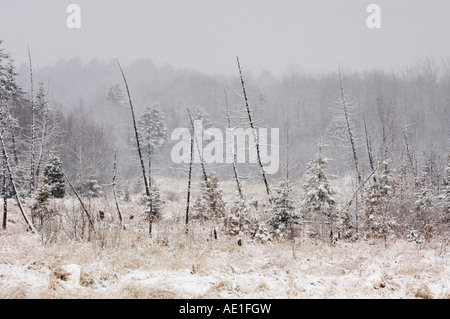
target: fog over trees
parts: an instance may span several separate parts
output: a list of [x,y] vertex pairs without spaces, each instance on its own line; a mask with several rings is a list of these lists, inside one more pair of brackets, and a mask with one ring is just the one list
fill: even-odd
[[[432,155],[443,165],[448,148],[450,111],[450,59],[429,59],[405,67],[403,71],[395,73],[383,70],[368,70],[364,72],[354,72],[342,66],[343,79],[354,127],[357,151],[361,159],[361,170],[370,174],[369,162],[367,158],[365,129],[370,137],[374,156],[378,157],[383,136],[387,138],[397,164],[402,155],[413,157],[415,169],[421,169]],[[334,171],[343,174],[350,168],[351,150],[343,153],[332,138],[343,139],[333,128],[340,111],[338,104],[341,98],[338,71],[329,73],[305,73],[300,67],[290,66],[281,78],[274,78],[269,70],[257,75],[247,72],[243,61],[243,70],[250,102],[255,109],[259,127],[280,128],[283,141],[286,123],[289,118],[290,133],[293,137],[291,145],[291,161],[298,164],[296,172],[304,173],[307,161],[314,155],[319,136],[330,142],[327,151],[336,160],[330,164]],[[94,143],[98,147],[125,149],[130,143],[124,139],[123,134],[130,126],[125,89],[115,61],[107,63],[94,60],[88,63],[74,59],[66,61],[62,60],[55,65],[41,68],[34,71],[35,80],[48,86],[50,104],[54,110],[60,112],[65,118],[69,135],[75,135],[77,120],[87,128],[77,128],[91,137],[97,135],[88,130],[102,132],[112,140]],[[202,110],[214,120],[212,125],[224,129],[227,125],[225,99],[225,92],[232,112],[243,108],[238,74],[232,76],[203,74],[193,70],[175,69],[169,65],[157,67],[149,59],[137,61],[124,67],[132,93],[137,115],[143,114],[146,108],[157,105],[164,116],[169,133],[176,127],[186,127],[186,108]],[[20,65],[18,82],[25,91],[30,90],[28,65]],[[173,142],[169,141],[159,155],[167,156]],[[159,167],[166,175],[173,171]],[[409,150],[405,150],[405,136],[408,140]],[[171,164],[166,161],[164,166]]]
[[[83,63],[80,59],[62,60],[54,65],[33,69],[32,65],[21,64],[17,69],[12,59],[2,47],[0,59],[1,82],[3,197],[26,197],[33,193],[34,203],[46,200],[50,190],[43,188],[40,173],[57,158],[62,174],[78,197],[101,197],[110,190],[112,176],[122,198],[126,198],[131,193],[143,193],[141,167],[147,182],[152,183],[154,176],[162,184],[168,178],[188,179],[188,165],[174,164],[170,157],[175,142],[170,139],[172,130],[181,127],[189,128],[188,108],[206,127],[215,127],[224,131],[231,126],[251,126],[280,129],[280,160],[285,158],[288,168],[268,177],[267,195],[279,185],[309,192],[303,202],[313,208],[325,200],[314,192],[322,192],[320,179],[328,180],[327,176],[312,176],[312,159],[316,158],[318,142],[320,146],[319,155],[327,158],[327,173],[335,179],[351,178],[352,193],[338,204],[335,212],[324,212],[320,218],[308,215],[314,211],[299,204],[288,209],[302,212],[302,218],[333,224],[332,232],[350,237],[359,231],[359,217],[368,220],[366,228],[383,237],[398,228],[393,221],[421,222],[428,223],[422,213],[437,208],[436,222],[448,220],[448,212],[442,207],[448,204],[448,170],[450,107],[450,59],[429,58],[405,67],[400,73],[374,69],[358,73],[337,64],[335,72],[306,73],[299,66],[288,66],[282,78],[276,78],[267,70],[260,74],[253,74],[245,69],[245,60],[252,57],[241,57],[242,70],[236,66],[235,75],[205,74],[190,69],[176,69],[169,65],[155,66],[150,59],[136,61],[123,67],[139,126],[139,133],[133,128],[126,88],[116,61]],[[203,171],[194,169],[194,178],[204,179],[215,199],[209,200],[208,205],[221,204],[220,181],[246,179],[263,182],[258,165],[204,164]],[[412,199],[417,216],[402,216],[401,205],[407,205],[406,197]],[[136,150],[136,134],[140,134],[143,157],[140,164]],[[32,216],[39,215],[44,209],[34,206]],[[323,236],[325,232],[317,228],[312,231]],[[284,213],[285,207],[276,207],[275,211]],[[206,172],[215,179],[209,182]],[[263,224],[254,229],[266,229]],[[252,119],[245,114],[251,110]],[[391,205],[397,205],[394,214]],[[312,187],[312,179],[318,180]],[[278,206],[287,201],[278,201]]]

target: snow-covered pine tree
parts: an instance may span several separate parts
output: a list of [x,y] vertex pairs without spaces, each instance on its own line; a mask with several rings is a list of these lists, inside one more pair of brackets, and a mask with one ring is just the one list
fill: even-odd
[[425,165],[425,169],[421,172],[416,180],[416,191],[415,195],[416,199],[415,204],[415,213],[412,228],[427,237],[432,235],[433,225],[439,218],[438,213],[438,197],[435,193],[435,188],[433,184],[433,176],[432,167],[429,162]]
[[152,227],[154,219],[159,217],[164,204],[164,202],[161,198],[159,189],[155,181],[151,180],[150,196],[144,196],[144,204],[145,208],[144,215],[145,213],[145,218],[149,223],[149,233],[151,237],[152,231]]
[[152,106],[154,107],[148,106],[138,120],[138,126],[140,137],[142,141],[144,149],[147,148],[148,164],[148,181],[150,190],[150,194],[146,196],[147,206],[146,211],[149,221],[149,233],[151,236],[153,217],[159,213],[160,199],[160,195],[156,185],[153,185],[152,170],[152,155],[167,142],[167,128],[164,120],[164,116],[160,110],[158,105]]
[[321,228],[320,225],[328,224],[331,232],[333,231],[333,227],[337,217],[336,200],[334,196],[336,193],[330,184],[329,177],[325,171],[330,160],[323,155],[321,142],[319,145],[319,152],[316,154],[314,159],[307,164],[307,168],[304,185],[303,184],[304,192],[301,204],[304,216],[309,215],[307,216],[316,222],[316,227],[319,227],[314,232]]
[[147,106],[147,107],[140,117],[138,121],[139,132],[142,140],[143,145],[150,146],[152,153],[161,148],[167,141],[168,130],[165,122],[164,115],[160,110],[159,105],[152,106]]
[[122,106],[122,105],[126,104],[126,99],[124,94],[119,84],[115,83],[117,84],[111,84],[108,90],[108,92],[106,96],[107,100],[118,106]]
[[250,218],[250,209],[247,203],[240,196],[236,196],[233,204],[227,216],[223,218],[224,229],[227,234],[232,235],[247,234],[254,235],[258,229],[258,221],[254,218]]
[[51,153],[48,161],[44,169],[44,173],[43,182],[50,187],[52,196],[56,198],[64,198],[66,188],[64,175],[62,169],[62,163],[58,156],[53,153]]
[[225,215],[225,203],[222,197],[222,192],[219,187],[218,183],[218,179],[214,171],[210,171],[207,177],[207,182],[203,181],[201,184],[202,192],[195,202],[193,208],[193,217],[196,218],[212,219],[217,218],[223,218]]
[[2,42],[0,39],[0,136],[2,140],[2,152],[0,152],[1,163],[2,167],[1,171],[3,176],[1,185],[3,202],[3,228],[6,229],[8,208],[7,205],[7,198],[17,194],[11,188],[15,189],[12,180],[13,176],[9,176],[11,167],[8,163],[8,161],[5,147],[13,150],[12,152],[15,164],[18,165],[18,159],[16,149],[13,127],[16,123],[16,119],[12,116],[13,103],[22,98],[23,92],[16,80],[17,75],[13,61],[9,54],[5,52],[2,46]]
[[38,183],[38,187],[33,191],[30,201],[30,206],[32,213],[34,216],[33,220],[39,220],[38,231],[42,228],[46,222],[53,218],[56,213],[50,206],[49,200],[52,195],[52,190],[51,186],[45,183],[40,179]]
[[382,198],[386,197],[392,194],[392,188],[391,173],[388,167],[388,162],[385,160],[379,168],[380,174],[374,174],[374,179],[373,183],[368,186],[366,190],[367,196],[366,201],[367,217],[370,219],[375,213],[376,215],[377,206],[381,204]]
[[97,174],[91,173],[86,179],[81,182],[82,186],[82,194],[90,198],[95,197],[95,198],[100,197],[103,195],[103,188],[101,184],[99,182],[97,178]]
[[393,209],[394,201],[394,184],[392,178],[392,173],[390,169],[388,160],[384,160],[378,168],[380,173],[376,177],[371,185],[369,185],[366,191],[367,195],[366,200],[366,210],[368,229],[374,237],[382,237],[386,240],[388,235],[393,234],[398,225],[398,223]]
[[302,216],[298,209],[296,204],[291,195],[292,187],[287,178],[284,178],[280,183],[278,188],[276,188],[274,193],[271,197],[271,217],[266,223],[272,227],[274,235],[278,237],[291,237],[293,234],[293,226],[301,222]]

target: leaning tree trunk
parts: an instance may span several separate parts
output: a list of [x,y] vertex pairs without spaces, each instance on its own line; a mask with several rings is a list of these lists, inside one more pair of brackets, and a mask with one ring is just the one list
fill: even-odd
[[7,216],[8,212],[7,199],[7,174],[6,161],[4,157],[3,160],[3,198],[4,202],[3,203],[3,229],[6,230],[7,226]]
[[259,141],[257,136],[254,122],[252,118],[251,110],[249,106],[249,103],[246,90],[241,68],[240,64],[239,57],[237,57],[237,61],[239,72],[242,87],[245,103],[245,105],[247,112],[249,123],[252,130],[254,136],[257,155],[258,164],[259,164],[261,172],[265,186],[267,194],[270,199],[270,190],[263,163],[262,162],[260,154],[260,148]]
[[188,232],[189,214],[190,204],[191,186],[192,172],[193,166],[194,146],[194,140],[195,139],[191,138],[190,145],[190,160],[189,169],[188,180],[187,195],[187,199],[185,217],[185,230],[187,234]]
[[[234,149],[234,144],[233,142],[232,149],[232,154],[233,160],[232,165],[235,179],[239,195],[242,200],[244,200],[244,198],[241,185],[238,174],[236,164],[236,153]],[[229,111],[227,95],[225,93],[226,109],[226,113],[227,117],[228,127],[231,131],[232,128],[231,125],[231,121]]]
[[49,110],[45,109],[42,114],[43,114],[42,128],[40,145],[39,150],[36,171],[36,176],[39,176],[43,158],[44,154],[44,150],[46,142],[47,134],[48,111]]
[[349,140],[351,147],[354,162],[355,168],[355,172],[357,177],[358,185],[360,185],[362,181],[362,176],[360,172],[359,166],[359,162],[356,150],[356,146],[353,132],[351,128],[349,115],[348,112],[348,105],[345,94],[342,74],[340,68],[339,69],[339,74],[340,88],[342,101],[341,101],[345,118],[347,131]]
[[202,152],[201,151],[200,146],[196,137],[194,122],[190,112],[188,108],[187,110],[188,114],[190,119],[193,137],[192,139],[194,140],[195,144],[197,144],[197,150],[199,154],[201,167],[202,169],[203,176],[205,183],[205,187],[208,183],[208,179],[204,163],[203,158]]
[[[345,118],[346,125],[349,141],[351,147],[355,168],[355,172],[357,180],[357,185],[358,191],[361,187],[362,181],[362,177],[359,166],[359,162],[356,149],[356,146],[353,133],[350,122],[350,118],[348,112],[348,105],[345,94],[344,88],[343,79],[340,67],[339,68],[339,79],[341,95],[342,101],[341,101]],[[356,196],[355,205],[355,230],[357,234],[359,231],[359,222],[358,203],[358,199]]]
[[64,172],[63,173],[63,174],[66,180],[76,196],[82,207],[84,211],[88,218],[88,220],[95,234],[95,229],[93,221],[90,214],[87,209],[82,200],[80,196],[73,185],[68,178]]
[[113,190],[113,194],[117,210],[119,215],[119,219],[121,224],[121,228],[123,229],[125,228],[124,226],[123,217],[120,208],[117,198],[116,188],[116,184],[117,166],[117,152],[115,152],[114,155],[113,174],[113,181],[112,186]]
[[[374,166],[373,155],[372,144],[370,136],[368,133],[365,117],[363,114],[363,119],[365,132],[366,146],[368,154],[369,161],[370,167],[372,171],[374,170]],[[377,181],[375,174],[373,178],[374,182],[378,182]]]
[[11,167],[8,160],[8,156],[2,133],[1,135],[0,133],[0,141],[1,143],[3,156],[6,164],[7,172],[9,176],[18,205],[22,215],[27,225],[29,230],[33,233],[37,232],[33,224],[28,218],[25,213],[22,203],[18,194],[18,191],[15,185],[14,177],[13,176]]
[[417,174],[417,167],[415,167],[414,162],[413,155],[411,151],[411,148],[408,136],[409,135],[408,128],[405,117],[403,117],[402,124],[402,130],[404,141],[407,156],[411,172],[413,173],[416,178]]
[[132,118],[135,135],[138,153],[140,161],[142,171],[146,194],[149,198],[150,196],[150,191],[147,179],[144,162],[142,154],[142,152],[140,144],[138,131],[135,117],[134,110],[130,93],[127,81],[124,73],[120,64],[118,60],[117,61],[120,70],[126,87]]

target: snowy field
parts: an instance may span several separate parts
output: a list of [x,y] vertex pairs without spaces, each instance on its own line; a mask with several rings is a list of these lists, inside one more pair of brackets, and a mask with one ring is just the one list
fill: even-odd
[[[27,233],[23,221],[17,211],[10,213],[7,231],[0,231],[0,298],[193,298],[421,298],[450,299],[450,258],[448,240],[435,239],[430,242],[417,243],[400,240],[380,241],[361,241],[354,243],[338,242],[335,246],[303,237],[294,240],[264,244],[251,242],[248,238],[242,237],[242,247],[237,244],[238,237],[225,236],[219,229],[217,241],[210,237],[211,228],[206,224],[192,226],[189,235],[184,235],[182,218],[169,217],[155,222],[153,238],[149,238],[145,224],[138,228],[139,218],[127,221],[127,229],[122,231],[118,228],[107,225],[97,230],[99,235],[89,241],[59,241],[53,244],[43,244],[40,236]],[[137,207],[124,207],[126,217]]]

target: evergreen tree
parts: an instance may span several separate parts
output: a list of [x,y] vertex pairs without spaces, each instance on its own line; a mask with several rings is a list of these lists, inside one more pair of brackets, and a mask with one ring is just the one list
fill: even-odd
[[82,185],[81,192],[84,195],[88,197],[101,197],[103,194],[103,188],[96,177],[97,174],[92,173],[86,179],[82,181]]
[[388,235],[393,234],[398,225],[393,206],[396,203],[394,195],[394,184],[392,180],[392,173],[388,167],[388,161],[384,160],[379,167],[380,173],[374,178],[374,182],[367,188],[366,209],[368,229],[375,237],[382,237],[386,240]]
[[63,198],[65,194],[65,182],[64,175],[62,169],[62,164],[58,156],[52,153],[44,169],[44,177],[43,182],[50,187],[52,196],[56,198]]
[[304,193],[301,205],[303,214],[309,214],[313,220],[317,220],[321,223],[328,223],[331,227],[331,231],[333,231],[333,224],[337,216],[336,205],[336,200],[334,196],[336,193],[332,188],[329,181],[329,178],[325,172],[326,169],[330,160],[323,156],[321,143],[319,145],[319,150],[314,159],[307,164],[307,170],[303,187],[304,189]]
[[374,176],[374,182],[368,187],[366,191],[367,195],[366,204],[367,211],[367,215],[369,219],[376,215],[378,206],[382,204],[382,199],[387,197],[393,194],[392,186],[392,182],[391,173],[388,167],[387,161],[384,161],[380,169],[381,173]]
[[42,229],[45,223],[50,220],[55,216],[57,212],[51,208],[49,200],[52,195],[52,187],[44,182],[40,179],[38,186],[33,192],[30,201],[30,207],[33,215],[33,220],[39,220],[39,229]]
[[144,195],[144,205],[146,208],[144,212],[145,218],[149,223],[149,234],[152,235],[152,225],[154,219],[159,217],[164,204],[164,202],[161,198],[159,189],[154,180],[152,180],[150,191],[150,196]]
[[223,218],[225,215],[225,203],[222,197],[222,192],[219,188],[218,179],[214,171],[210,171],[207,178],[207,183],[202,182],[202,194],[197,199],[193,207],[193,217],[209,219],[212,218]]
[[285,177],[280,183],[279,188],[275,189],[275,194],[271,196],[271,216],[267,223],[267,224],[271,226],[276,236],[280,237],[289,236],[293,235],[293,225],[298,223],[301,221],[302,215],[297,209],[296,203],[294,201],[291,196],[292,187],[289,182]]
[[416,180],[416,197],[417,199],[415,203],[419,211],[426,211],[432,206],[434,202],[436,197],[434,193],[434,190],[432,178],[432,172],[429,163],[427,163],[424,170],[420,174]]
[[425,169],[421,172],[416,180],[416,191],[415,195],[416,199],[415,204],[415,211],[412,228],[425,236],[425,238],[429,238],[432,234],[434,225],[440,220],[439,211],[439,202],[437,194],[435,193],[435,189],[433,182],[432,166],[430,166],[430,161],[425,165]]
[[138,121],[138,125],[143,144],[148,146],[152,154],[157,150],[161,148],[167,141],[168,130],[167,129],[163,113],[160,110],[158,105],[152,107],[148,106],[141,116]]
[[126,99],[124,94],[119,84],[111,84],[108,90],[108,92],[106,96],[107,100],[118,106],[122,106],[126,103]]
[[249,234],[254,235],[258,228],[258,221],[254,218],[250,218],[250,209],[245,201],[239,196],[237,196],[234,201],[234,203],[230,210],[228,214],[223,220],[224,224],[224,228],[227,234],[232,235],[245,234]]

